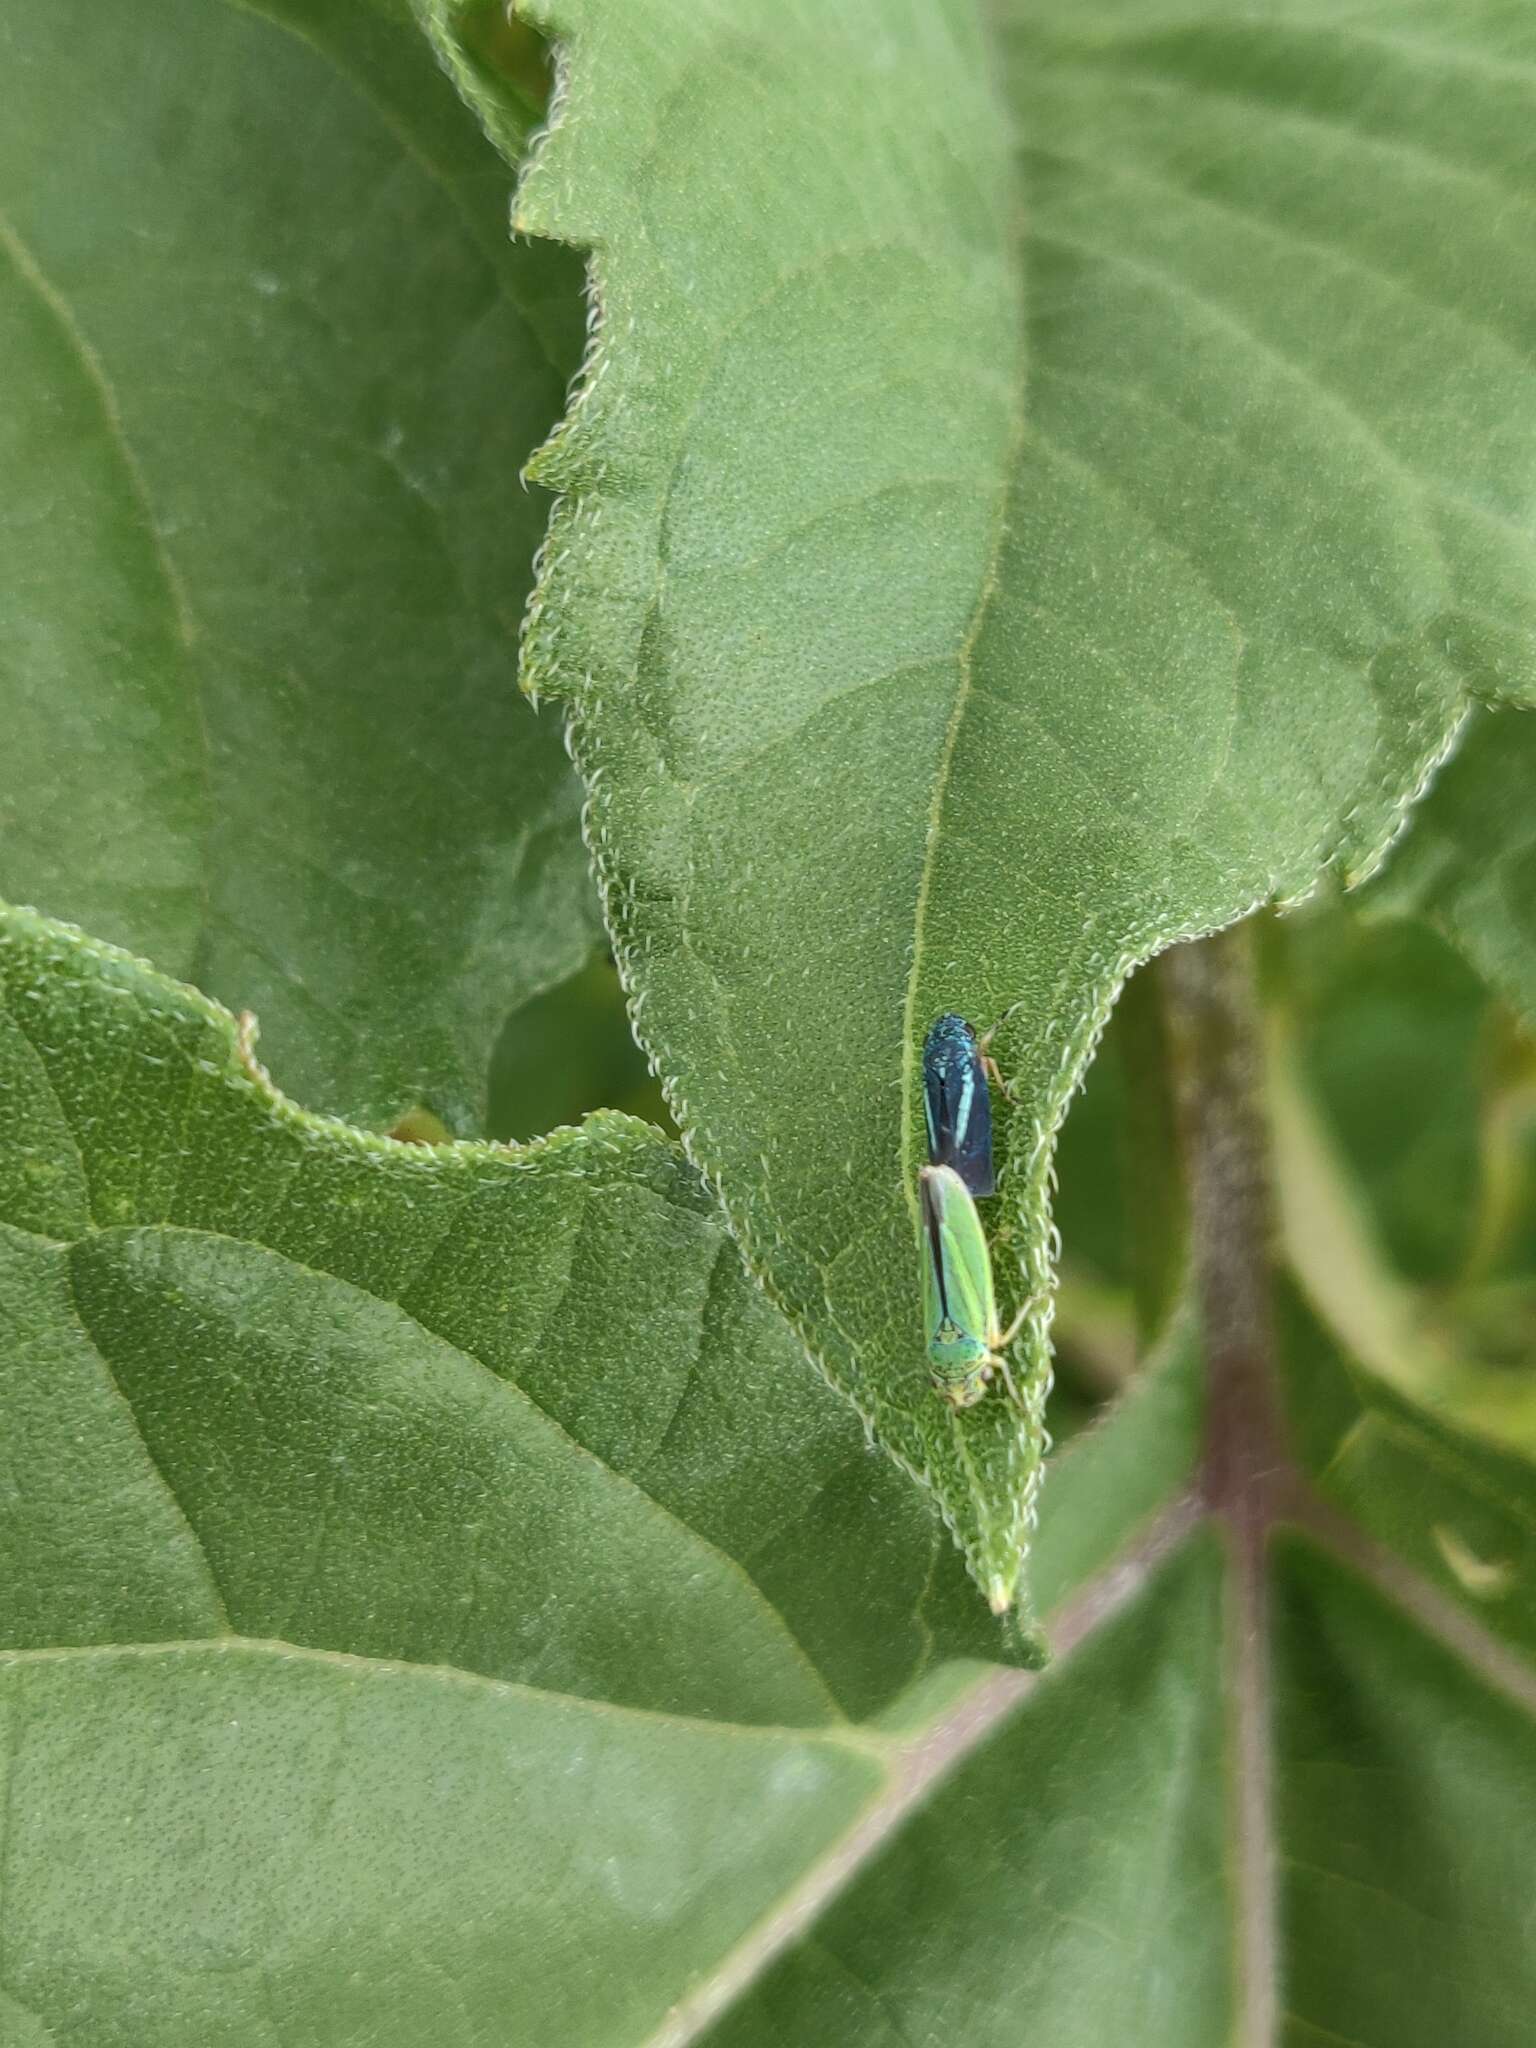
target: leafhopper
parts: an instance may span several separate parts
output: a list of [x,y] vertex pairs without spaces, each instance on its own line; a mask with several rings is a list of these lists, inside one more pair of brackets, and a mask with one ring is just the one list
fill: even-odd
[[938,1396],[956,1410],[970,1408],[983,1398],[994,1371],[999,1372],[1014,1402],[1020,1400],[1005,1357],[1032,1304],[1026,1303],[1007,1330],[1000,1330],[989,1249],[975,1201],[958,1171],[941,1163],[920,1169],[919,1182],[922,1234],[922,1280],[925,1329],[930,1376]]
[[923,1048],[924,1106],[930,1162],[953,1169],[973,1196],[990,1196],[996,1189],[989,1076],[997,1073],[969,1023],[956,1013],[945,1013],[929,1029]]

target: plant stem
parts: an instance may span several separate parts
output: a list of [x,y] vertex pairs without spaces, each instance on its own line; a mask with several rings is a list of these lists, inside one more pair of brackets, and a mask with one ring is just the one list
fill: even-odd
[[1200,943],[1174,948],[1160,963],[1189,1195],[1191,1247],[1206,1362],[1207,1400],[1201,1491],[1226,1540],[1230,1564],[1227,1681],[1231,1775],[1229,1820],[1236,1917],[1239,2009],[1235,2038],[1246,2048],[1270,2048],[1277,2025],[1277,1972],[1266,1562],[1267,1531],[1296,1484],[1287,1454],[1276,1389],[1272,1296],[1274,1237],[1268,1134],[1261,1093],[1261,1046],[1251,930],[1242,925]]
[[1190,1204],[1192,1257],[1207,1370],[1207,1409],[1202,1488],[1210,1510],[1243,1527],[1268,1521],[1291,1477],[1276,1393],[1272,1301],[1275,1232],[1268,1125],[1262,1102],[1262,1046],[1249,927],[1238,926],[1198,943],[1175,947],[1160,962]]

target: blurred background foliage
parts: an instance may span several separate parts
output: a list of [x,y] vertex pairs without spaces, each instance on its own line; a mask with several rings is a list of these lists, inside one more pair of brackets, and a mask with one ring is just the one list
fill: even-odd
[[574,1123],[598,1107],[619,1109],[676,1132],[661,1091],[629,1029],[620,980],[610,953],[597,953],[580,972],[511,1015],[495,1047],[490,1074],[486,1135],[503,1142],[522,1142],[556,1126]]
[[[1428,920],[1383,910],[1369,892],[1360,899],[1326,896],[1262,921],[1265,996],[1270,1022],[1270,1108],[1276,1131],[1276,1218],[1280,1250],[1314,1307],[1378,1371],[1406,1392],[1530,1453],[1536,1445],[1536,1036]],[[1146,1018],[1156,966],[1135,977],[1114,1016],[1061,1137],[1057,1217],[1064,1242],[1053,1425],[1059,1435],[1128,1370],[1178,1298],[1180,1245],[1176,1172]]]

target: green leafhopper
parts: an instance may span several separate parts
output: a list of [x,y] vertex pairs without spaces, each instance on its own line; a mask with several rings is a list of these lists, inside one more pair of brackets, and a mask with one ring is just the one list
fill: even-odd
[[1004,1356],[1028,1313],[1028,1302],[1006,1331],[1000,1330],[989,1249],[976,1204],[960,1175],[947,1165],[931,1165],[920,1170],[919,1185],[923,1239],[922,1274],[924,1317],[930,1375],[936,1392],[955,1410],[969,1408],[983,1398],[994,1370],[1000,1372],[1013,1400],[1019,1398]]

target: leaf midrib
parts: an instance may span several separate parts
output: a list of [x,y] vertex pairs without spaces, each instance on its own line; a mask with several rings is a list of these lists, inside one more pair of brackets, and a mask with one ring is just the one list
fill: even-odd
[[[913,944],[905,991],[901,1061],[901,1154],[903,1186],[915,1236],[920,1232],[913,1147],[918,1121],[916,1105],[919,1024],[917,1001],[924,979],[926,929],[933,874],[956,750],[974,685],[974,653],[999,586],[1013,478],[1021,457],[1026,436],[1027,324],[1023,295],[1022,239],[1018,233],[1009,234],[1008,245],[1015,349],[1007,431],[989,545],[971,616],[955,654],[958,684],[936,762],[913,916]],[[1015,189],[1014,207],[1022,207],[1022,193]]]
[[[821,1916],[876,1856],[912,1810],[1028,1702],[1044,1674],[989,1669],[951,1703],[938,1719],[884,1752],[889,1768],[887,1788],[802,1875],[776,1910],[734,1949],[645,2042],[644,2048],[682,2048],[706,2038],[718,2018],[792,1945],[808,1941]],[[1350,1520],[1322,1502],[1304,1481],[1263,1519],[1266,1539],[1287,1531],[1303,1535],[1378,1594],[1397,1613],[1440,1645],[1485,1689],[1519,1706],[1536,1722],[1536,1675],[1469,1615],[1393,1554],[1377,1553]],[[1220,1522],[1217,1512],[1186,1493],[1153,1513],[1108,1563],[1052,1613],[1047,1631],[1058,1645],[1053,1672],[1095,1638],[1196,1535]],[[1456,1623],[1451,1633],[1439,1627],[1435,1611],[1450,1608]]]
[[234,1631],[214,1636],[158,1639],[141,1642],[62,1645],[0,1650],[0,1669],[122,1659],[140,1661],[210,1655],[218,1658],[248,1656],[280,1662],[313,1664],[361,1676],[384,1675],[523,1699],[595,1716],[668,1726],[694,1733],[812,1745],[863,1756],[887,1766],[901,1755],[904,1745],[897,1739],[852,1723],[823,1727],[771,1722],[753,1723],[646,1707],[494,1676],[457,1665],[375,1656]]

